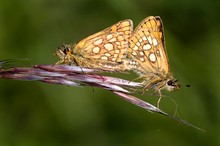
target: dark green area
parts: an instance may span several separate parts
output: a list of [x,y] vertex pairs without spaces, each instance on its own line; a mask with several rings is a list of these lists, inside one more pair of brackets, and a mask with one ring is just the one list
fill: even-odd
[[[163,98],[160,106],[163,110],[173,114],[178,103],[178,113],[180,117],[207,131],[205,133],[179,123],[163,116],[149,113],[142,109],[122,100],[110,92],[95,88],[94,93],[92,87],[76,88],[33,82],[0,80],[0,146],[12,145],[21,146],[46,146],[50,145],[57,146],[65,145],[80,146],[115,146],[168,145],[173,146],[220,145],[220,76],[220,15],[220,1],[196,0],[192,1],[186,0],[177,1],[153,0],[91,0],[32,0],[26,1],[0,0],[0,60],[9,59],[30,58],[28,64],[48,64],[55,63],[58,59],[52,55],[60,44],[77,42],[84,38],[121,20],[129,18],[133,20],[135,26],[144,18],[151,15],[160,15],[164,23],[167,48],[172,71],[183,85],[182,89],[176,92],[163,92],[170,98]],[[138,95],[138,97],[155,104],[158,97],[150,96],[144,96]],[[135,74],[126,75],[128,79],[135,79]],[[190,88],[184,87],[184,84],[191,84]],[[176,104],[169,99],[175,100]]]

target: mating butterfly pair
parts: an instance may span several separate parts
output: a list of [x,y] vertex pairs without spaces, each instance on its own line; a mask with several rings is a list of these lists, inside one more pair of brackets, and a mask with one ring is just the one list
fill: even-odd
[[165,45],[164,39],[163,24],[161,18],[158,16],[149,16],[142,21],[136,28],[133,32],[133,22],[129,19],[121,21],[104,30],[90,36],[86,38],[81,41],[76,45],[63,45],[57,50],[56,54],[61,60],[56,63],[59,64],[74,64],[82,67],[102,69],[102,70],[114,72],[120,72],[132,70],[136,71],[140,77],[144,80],[143,82],[145,86],[143,92],[149,89],[153,89],[161,95],[160,89],[166,89],[170,91],[174,89],[179,89],[180,85],[178,84],[176,79],[174,79],[172,74],[171,74],[167,55]]

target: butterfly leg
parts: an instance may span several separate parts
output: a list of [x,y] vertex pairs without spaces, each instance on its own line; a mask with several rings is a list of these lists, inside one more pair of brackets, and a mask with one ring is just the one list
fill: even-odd
[[161,90],[164,85],[165,84],[159,84],[156,90],[155,89],[155,94],[156,92],[159,93],[159,98],[157,102],[157,106],[159,109],[160,102],[163,95],[162,96]]
[[142,90],[142,94],[143,96],[144,92],[148,91],[150,89],[151,85],[151,83],[148,83]]
[[160,106],[160,103],[162,96],[161,92],[162,91],[158,90],[159,96],[159,98],[157,102],[157,108],[161,107]]
[[52,65],[58,65],[63,63],[63,60],[61,60],[59,61]]
[[[145,78],[145,76],[141,76],[139,77],[131,80],[127,83],[129,84],[129,83],[134,81],[137,80],[144,78]],[[144,88],[141,92],[142,96],[143,95],[145,91],[144,92]],[[136,89],[132,92],[134,93],[137,92],[138,89]]]
[[133,79],[128,83],[135,81],[136,80],[138,80],[144,78],[144,76],[140,76],[140,77]]

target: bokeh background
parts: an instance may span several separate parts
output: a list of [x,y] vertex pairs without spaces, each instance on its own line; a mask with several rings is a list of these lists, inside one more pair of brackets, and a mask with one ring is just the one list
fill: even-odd
[[[220,0],[182,0],[178,1],[172,0],[168,1],[162,0],[28,0],[0,0],[0,59],[11,59],[28,58],[29,62],[18,62],[21,64],[52,64],[59,60],[52,55],[58,46],[64,43],[74,43],[121,20],[129,18],[133,20],[135,26],[144,18],[151,15],[160,15],[164,23],[167,48],[172,71],[183,85],[182,89],[176,92],[163,92],[169,98],[163,98],[160,106],[166,112],[173,114],[178,104],[178,116],[207,131],[202,132],[191,127],[186,126],[164,116],[150,113],[123,100],[110,92],[95,87],[94,92],[91,87],[77,88],[46,84],[38,82],[31,82],[7,80],[0,79],[0,146],[14,145],[19,146],[40,146],[49,145],[58,146],[62,145],[81,146],[93,145],[98,146],[168,145],[173,146],[220,145],[220,59]],[[137,95],[138,97],[155,105],[157,98],[154,96],[145,96]],[[131,73],[126,75],[110,74],[133,80],[137,75]],[[184,87],[184,84],[191,84],[190,88]]]

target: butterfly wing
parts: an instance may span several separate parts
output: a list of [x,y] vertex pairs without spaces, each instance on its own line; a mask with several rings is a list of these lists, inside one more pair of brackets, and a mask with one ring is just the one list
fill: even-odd
[[90,36],[84,39],[77,44],[73,50],[73,53],[77,54],[82,56],[82,59],[87,60],[91,63],[92,62],[108,62],[108,64],[115,63],[121,63],[126,56],[128,47],[128,40],[130,37],[131,33],[133,29],[133,24],[131,20],[127,19],[119,22],[109,27],[104,30]]
[[130,45],[129,50],[129,58],[133,59],[136,63],[133,68],[140,73],[143,74],[151,73],[156,74],[163,73],[168,74],[169,72],[169,64],[165,46],[164,34],[163,29],[163,25],[162,21],[159,16],[153,17],[155,16],[152,16],[145,18],[137,27],[134,31],[131,38],[129,42]]

